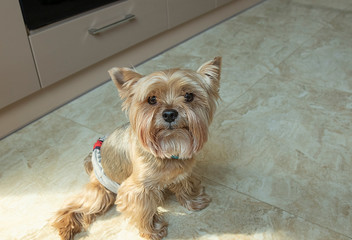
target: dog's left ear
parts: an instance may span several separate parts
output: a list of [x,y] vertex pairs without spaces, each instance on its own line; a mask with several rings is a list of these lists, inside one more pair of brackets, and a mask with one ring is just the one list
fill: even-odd
[[203,64],[197,71],[198,73],[202,75],[204,80],[208,86],[210,86],[211,89],[215,89],[218,90],[219,86],[220,77],[221,73],[221,66],[222,58],[220,57],[215,57],[214,59]]
[[110,69],[108,72],[112,80],[116,86],[119,92],[122,99],[124,99],[128,97],[130,91],[133,86],[133,85],[143,76],[129,68],[118,68],[117,67]]

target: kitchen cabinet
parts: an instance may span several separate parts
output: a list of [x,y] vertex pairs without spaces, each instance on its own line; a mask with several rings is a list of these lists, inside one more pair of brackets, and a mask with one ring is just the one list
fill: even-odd
[[1,28],[0,43],[0,109],[40,89],[40,86],[30,46],[27,35],[18,1],[10,0],[2,0],[0,4],[0,30]]
[[[161,32],[167,30],[167,23],[166,0],[127,0],[111,5],[81,16],[70,19],[51,27],[30,34],[29,37],[42,87],[46,87],[68,76],[136,44]],[[97,34],[89,33],[94,29],[103,28],[117,22],[122,23],[112,28]]]

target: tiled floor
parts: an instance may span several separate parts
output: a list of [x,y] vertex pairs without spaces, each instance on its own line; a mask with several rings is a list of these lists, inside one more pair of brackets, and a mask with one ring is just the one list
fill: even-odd
[[[161,69],[178,66],[196,69],[202,63],[219,55],[223,56],[223,66],[221,92],[222,101],[211,129],[210,141],[199,156],[198,172],[203,176],[207,191],[214,200],[207,209],[197,213],[189,212],[183,208],[171,197],[161,209],[170,223],[168,239],[278,239],[283,240],[352,239],[352,0],[267,0],[261,4],[187,41],[138,67],[138,71],[145,74]],[[112,83],[107,83],[4,139],[0,143],[0,239],[59,239],[47,222],[67,197],[78,192],[88,180],[83,168],[82,162],[96,138],[109,132],[126,121],[125,115],[121,112],[119,96]],[[79,234],[76,239],[139,239],[137,231],[126,222],[116,210],[112,209],[92,225],[88,232]]]

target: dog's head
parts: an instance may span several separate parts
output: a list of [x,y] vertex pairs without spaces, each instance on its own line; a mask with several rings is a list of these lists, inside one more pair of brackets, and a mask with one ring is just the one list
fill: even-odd
[[219,85],[221,65],[221,57],[217,57],[212,60],[204,64],[196,71],[181,69],[173,69],[156,72],[146,76],[143,76],[129,68],[114,68],[109,71],[111,78],[117,87],[121,97],[124,100],[123,107],[128,113],[131,125],[141,144],[144,148],[155,156],[161,158],[177,158],[184,159],[191,158],[193,154],[201,149],[207,140],[208,134],[208,127],[212,120],[216,107],[216,102],[219,97]]

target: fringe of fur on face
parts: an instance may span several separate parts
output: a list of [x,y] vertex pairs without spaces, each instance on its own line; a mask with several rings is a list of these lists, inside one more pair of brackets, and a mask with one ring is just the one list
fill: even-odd
[[[123,84],[120,91],[125,98],[124,106],[128,111],[131,124],[139,138],[140,142],[144,148],[155,156],[161,158],[169,158],[174,154],[184,159],[189,158],[202,148],[208,137],[208,127],[212,120],[216,107],[216,102],[218,98],[218,83],[213,72],[220,69],[213,66],[210,68],[201,67],[202,72],[196,73],[193,71],[187,70],[173,69],[154,73],[145,77],[141,77],[132,85]],[[165,109],[171,108],[177,111],[179,115],[175,122],[168,124],[160,117]],[[185,93],[190,93],[194,94],[194,100],[190,103],[185,102]],[[152,106],[145,100],[152,96],[156,96],[158,103]],[[125,87],[129,88],[129,94],[124,93]]]

